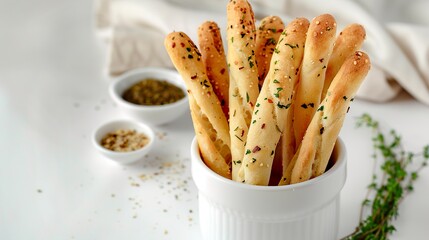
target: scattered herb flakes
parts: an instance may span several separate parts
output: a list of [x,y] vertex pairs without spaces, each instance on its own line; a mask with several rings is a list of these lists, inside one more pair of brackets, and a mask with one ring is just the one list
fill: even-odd
[[156,132],[156,136],[157,136],[159,140],[162,140],[166,138],[167,134],[167,132]]
[[285,43],[286,46],[288,46],[293,49],[296,48],[298,48],[299,47],[297,43],[297,45],[292,45],[288,43]]
[[43,193],[43,191],[41,189],[37,189],[37,193]]
[[253,68],[254,64],[252,61],[249,61],[249,64],[250,68]]
[[251,151],[254,153],[255,153],[261,150],[262,149],[258,146],[255,146],[253,150]]
[[278,107],[282,109],[288,109],[291,105],[291,103],[285,104],[287,105],[284,105],[279,102],[277,103],[277,107]]
[[234,135],[236,138],[242,142],[244,141],[239,137],[240,136]]

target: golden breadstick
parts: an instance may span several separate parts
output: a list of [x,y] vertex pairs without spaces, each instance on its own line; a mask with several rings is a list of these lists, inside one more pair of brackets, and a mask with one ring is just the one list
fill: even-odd
[[336,23],[334,17],[328,14],[324,14],[313,19],[308,30],[304,54],[300,76],[300,80],[295,97],[294,120],[294,129],[297,147],[300,144],[307,128],[319,104],[324,83],[326,69],[332,50],[336,32]]
[[[324,99],[328,88],[332,81],[332,80],[338,72],[341,66],[348,56],[352,55],[357,50],[360,48],[365,38],[365,30],[362,25],[356,24],[351,24],[344,28],[342,32],[337,36],[327,68],[326,73],[324,85],[321,99]],[[282,150],[281,154],[276,153],[276,157],[279,155],[283,160],[283,176],[289,176],[289,178],[280,179],[280,185],[288,184],[283,180],[289,179],[294,165],[294,161],[291,161],[289,168],[288,165],[287,159],[293,159],[294,153],[295,142],[291,139],[282,137],[281,140],[283,142],[283,148],[279,148]],[[292,105],[293,108],[295,105]]]
[[344,28],[342,32],[337,36],[331,56],[327,67],[326,72],[325,80],[321,99],[325,98],[327,90],[332,80],[335,76],[339,70],[344,61],[351,55],[356,51],[360,49],[365,39],[366,34],[365,30],[363,26],[358,24],[350,24]]
[[293,126],[293,115],[295,104],[293,101],[289,111],[289,113],[285,123],[285,128],[277,146],[274,161],[278,166],[277,162],[281,162],[281,166],[279,169],[273,170],[274,175],[275,174],[280,176],[275,179],[277,180],[281,180],[276,182],[280,185],[285,185],[282,181],[281,177],[287,175],[286,172],[293,170],[291,169],[288,170],[288,167],[293,167],[294,163],[292,160],[295,155],[296,151],[296,147],[294,131]]
[[268,16],[261,20],[260,24],[256,31],[256,61],[258,69],[259,88],[262,88],[263,82],[269,70],[270,62],[273,53],[280,35],[285,27],[283,22],[280,17],[276,16]]
[[205,21],[198,29],[198,33],[199,45],[201,53],[201,57],[204,64],[206,68],[207,75],[221,104],[222,109],[228,120],[229,104],[229,76],[227,67],[226,58],[223,46],[222,41],[220,30],[218,26],[215,22],[211,21]]
[[229,164],[227,164],[225,158],[231,158],[229,157],[223,157],[220,152],[216,147],[216,144],[212,141],[211,136],[209,131],[207,131],[210,127],[208,122],[198,105],[193,97],[189,97],[189,101],[194,128],[196,135],[200,152],[204,161],[208,167],[220,175],[227,178],[231,179]]
[[165,47],[174,65],[182,77],[187,87],[188,91],[189,101],[196,133],[201,153],[207,165],[214,171],[220,175],[226,177],[230,177],[229,165],[231,157],[230,154],[230,142],[227,119],[222,111],[219,100],[214,93],[213,88],[206,74],[205,67],[201,59],[201,55],[197,47],[185,33],[181,32],[172,32],[165,39]]
[[229,93],[230,111],[229,116],[232,161],[232,179],[238,181],[243,181],[238,176],[238,172],[241,165],[246,140],[254,106],[259,93],[258,84],[258,73],[255,56],[255,21],[253,12],[251,6],[246,0],[235,0],[229,2],[227,6],[227,39],[228,47],[227,58],[230,75],[230,88]]
[[244,172],[245,183],[259,185],[268,185],[275,151],[277,145],[281,134],[286,129],[284,129],[292,100],[293,91],[298,78],[298,73],[304,53],[304,45],[309,24],[308,20],[304,18],[300,18],[294,20],[288,24],[280,37],[273,54],[271,61],[270,69],[265,80],[254,110],[247,140],[246,149],[243,159],[243,164],[241,168]]
[[311,122],[305,135],[297,155],[296,163],[293,169],[290,181],[292,184],[305,181],[311,178],[316,177],[324,173],[339,133],[343,124],[344,119],[350,104],[354,97],[359,87],[366,76],[370,68],[370,61],[368,55],[362,52],[358,51],[354,55],[348,57],[333,80],[325,98],[321,103]]

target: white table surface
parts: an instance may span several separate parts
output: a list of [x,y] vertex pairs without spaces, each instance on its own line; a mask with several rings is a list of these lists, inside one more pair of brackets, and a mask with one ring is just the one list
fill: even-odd
[[[173,124],[155,128],[158,140],[154,150],[138,164],[131,166],[120,166],[99,155],[91,144],[90,138],[93,130],[103,122],[124,117],[109,97],[107,91],[109,80],[105,74],[106,49],[93,30],[92,1],[85,0],[71,1],[22,1],[0,0],[0,220],[0,239],[105,239],[200,239],[198,220],[197,193],[190,175],[190,159],[189,148],[193,133],[189,112]],[[348,149],[348,179],[342,192],[340,237],[352,231],[357,224],[360,206],[370,179],[372,166],[370,130],[354,129],[355,117],[367,112],[386,126],[394,128],[402,134],[405,148],[416,151],[429,143],[429,107],[415,101],[405,93],[392,102],[381,104],[355,100],[342,130],[341,135]],[[409,196],[400,207],[400,215],[395,224],[397,231],[390,239],[426,239],[429,234],[429,196],[426,192],[429,181],[429,170],[425,169],[415,185],[416,191]]]

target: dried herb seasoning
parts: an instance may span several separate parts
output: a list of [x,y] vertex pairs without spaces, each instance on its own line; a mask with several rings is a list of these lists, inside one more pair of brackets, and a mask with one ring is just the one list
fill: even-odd
[[181,88],[174,85],[164,80],[150,79],[145,79],[138,82],[126,90],[122,95],[123,99],[131,103],[139,105],[163,105],[173,103],[185,97],[185,93]]

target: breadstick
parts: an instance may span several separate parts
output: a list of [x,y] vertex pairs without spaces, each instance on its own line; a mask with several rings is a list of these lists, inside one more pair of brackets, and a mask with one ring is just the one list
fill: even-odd
[[269,71],[265,80],[254,110],[247,140],[246,149],[243,159],[243,164],[241,168],[244,170],[245,183],[257,185],[268,185],[275,151],[277,145],[281,134],[286,129],[284,129],[292,100],[293,91],[298,78],[298,73],[304,53],[304,45],[309,24],[308,20],[304,18],[298,18],[289,23],[283,32],[277,44],[272,57]]
[[189,101],[194,128],[199,146],[200,152],[204,161],[208,167],[220,175],[227,178],[231,179],[229,164],[227,164],[225,159],[216,147],[216,144],[212,140],[210,134],[207,130],[211,128],[208,126],[207,118],[205,118],[200,109],[194,98],[190,97]]
[[165,39],[165,47],[174,65],[182,77],[187,87],[191,112],[196,134],[200,149],[202,155],[206,164],[215,172],[225,177],[230,177],[229,165],[231,157],[230,154],[230,142],[227,119],[223,113],[220,105],[220,101],[214,93],[213,88],[206,74],[205,68],[201,59],[201,55],[197,47],[185,33],[179,32],[172,32]]
[[300,74],[300,80],[295,97],[294,120],[294,129],[297,147],[300,144],[307,128],[320,102],[322,90],[324,84],[325,74],[330,55],[331,55],[336,32],[336,23],[334,17],[328,14],[324,14],[314,18],[310,24],[305,45],[304,57]]
[[214,88],[213,90],[221,103],[222,110],[228,120],[229,104],[229,77],[227,67],[226,58],[223,46],[222,41],[220,30],[218,26],[215,22],[211,21],[205,21],[198,29],[198,33],[199,45],[201,53],[201,57],[204,64],[206,68],[208,78]]
[[259,88],[262,88],[263,83],[266,76],[268,72],[272,55],[276,46],[281,33],[282,33],[285,26],[283,22],[280,17],[276,16],[268,16],[261,20],[260,24],[256,31],[256,60],[258,71]]
[[370,61],[368,55],[362,52],[358,51],[354,55],[348,57],[333,80],[328,90],[327,95],[320,105],[311,122],[305,135],[299,150],[294,168],[293,169],[290,181],[292,184],[305,181],[311,178],[316,177],[324,173],[339,133],[343,124],[345,116],[348,111],[350,103],[352,102],[359,87],[366,76],[370,68]]
[[342,32],[337,36],[331,56],[326,70],[326,74],[321,99],[325,98],[327,90],[332,80],[335,76],[339,70],[345,59],[361,48],[366,36],[365,30],[363,26],[359,24],[350,24],[344,28]]
[[252,112],[259,92],[258,85],[258,73],[255,56],[255,21],[253,12],[249,3],[245,0],[235,0],[229,2],[227,6],[227,40],[228,46],[227,59],[230,75],[230,88],[229,92],[230,112],[230,131],[231,143],[232,165],[232,179],[238,181],[244,180],[237,175],[241,165],[244,152],[244,148],[252,115]]
[[[281,167],[277,169],[271,173],[279,176],[275,179],[280,186],[285,184],[282,179],[282,175],[283,176],[287,175],[287,171],[293,170],[287,168],[292,168],[294,164],[293,159],[295,155],[297,146],[296,147],[293,125],[293,115],[295,104],[293,101],[289,111],[288,117],[285,122],[285,127],[276,149],[276,152],[274,158],[274,164],[278,164],[278,162],[281,162]],[[275,181],[272,182],[275,183]]]

